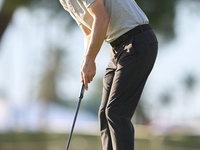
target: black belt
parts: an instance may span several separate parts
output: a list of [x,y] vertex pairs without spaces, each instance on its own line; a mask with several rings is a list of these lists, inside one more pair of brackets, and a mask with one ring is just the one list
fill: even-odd
[[142,32],[146,30],[152,29],[150,25],[148,24],[142,24],[144,25],[140,25],[132,29],[126,33],[122,35],[118,38],[109,44],[114,48],[118,46],[129,39],[130,37],[134,35]]

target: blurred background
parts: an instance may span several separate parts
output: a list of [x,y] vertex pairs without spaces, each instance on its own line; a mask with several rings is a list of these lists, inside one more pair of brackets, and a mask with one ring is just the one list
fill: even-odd
[[[13,149],[18,150],[32,149],[45,150],[61,150],[65,149],[73,120],[79,92],[81,86],[79,68],[82,59],[83,51],[83,36],[82,32],[66,11],[62,7],[58,0],[0,0],[0,150],[9,150]],[[135,139],[135,146],[137,150],[200,150],[200,91],[200,50],[199,46],[200,36],[200,0],[170,0],[166,1],[162,0],[135,0],[149,17],[150,23],[158,36],[159,44],[159,53],[153,70],[146,85],[136,112],[132,120],[136,130]],[[109,60],[109,44],[104,43],[101,50],[96,59],[97,73],[92,83],[89,84],[89,91],[85,92],[77,120],[70,148],[72,150],[101,150],[101,143],[99,135],[99,127],[97,115],[99,106],[101,100],[102,84],[102,79]]]

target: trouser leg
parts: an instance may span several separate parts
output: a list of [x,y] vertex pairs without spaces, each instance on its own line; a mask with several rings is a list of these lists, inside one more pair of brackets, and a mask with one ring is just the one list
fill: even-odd
[[[144,86],[148,76],[153,66],[156,57],[157,51],[157,47],[156,42],[152,41],[152,37],[151,32],[147,32],[144,34],[140,34],[135,37],[127,42],[125,46],[122,46],[112,59],[113,60],[109,63],[114,65],[116,69],[113,69],[112,76],[108,82],[103,83],[110,86],[104,86],[102,102],[100,109],[100,114],[99,116],[101,124],[101,132],[102,138],[103,150],[134,150],[134,130],[133,126],[131,122],[131,118],[135,110],[138,103]],[[105,75],[105,77],[110,77],[108,76]]]
[[[108,130],[109,128],[112,144],[113,150],[133,150],[134,148],[134,129],[131,120],[133,114],[139,101],[142,91],[148,75],[144,75],[139,79],[140,77],[131,83],[130,79],[126,78],[125,80],[123,77],[124,75],[128,75],[132,74],[127,72],[126,74],[117,73],[114,78],[107,105],[105,109],[106,116],[108,124]],[[120,81],[122,77],[124,79],[121,83]]]
[[108,125],[108,124],[105,111],[109,96],[111,87],[112,85],[113,78],[114,76],[114,72],[115,70],[113,65],[112,62],[110,62],[106,71],[103,81],[103,90],[102,99],[99,111],[99,116],[100,126],[101,136],[102,146],[103,150],[113,150],[112,145],[111,137],[110,132]]

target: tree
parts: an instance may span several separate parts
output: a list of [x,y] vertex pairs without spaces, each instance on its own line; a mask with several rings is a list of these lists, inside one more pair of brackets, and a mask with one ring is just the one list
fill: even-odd
[[[3,35],[6,30],[12,19],[13,15],[18,8],[22,7],[26,7],[30,9],[35,7],[40,8],[48,9],[55,14],[60,14],[58,13],[64,11],[60,3],[59,4],[59,0],[55,1],[55,0],[21,0],[4,0],[2,6],[2,8],[0,12],[0,43]],[[71,19],[70,16],[69,19]]]
[[137,2],[141,7],[147,15],[150,21],[150,23],[157,32],[158,33],[162,35],[166,40],[169,40],[173,38],[174,36],[174,28],[175,10],[177,1],[175,0],[161,1],[163,0],[149,0],[151,1],[143,0],[136,0]]
[[0,42],[2,37],[2,36],[4,32],[9,24],[16,9],[21,6],[26,5],[27,5],[28,0],[21,0],[17,1],[9,0],[4,0],[1,12],[0,13],[0,19],[1,23],[0,30]]
[[61,61],[63,57],[63,50],[50,50],[52,51],[48,51],[47,57],[48,57],[47,63],[43,73],[42,78],[39,84],[38,92],[39,94],[39,98],[44,100],[44,101],[48,103],[51,102],[58,100],[59,98],[56,92],[57,90],[56,85],[58,76],[59,76],[62,71],[60,67],[61,65]]

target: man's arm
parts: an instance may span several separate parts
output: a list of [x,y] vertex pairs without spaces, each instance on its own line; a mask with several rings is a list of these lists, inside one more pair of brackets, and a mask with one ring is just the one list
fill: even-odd
[[109,18],[105,9],[103,0],[96,0],[88,7],[88,11],[93,18],[92,30],[91,31],[86,27],[83,25],[81,25],[81,29],[83,30],[85,36],[85,40],[84,42],[85,46],[85,50],[83,60],[81,66],[81,80],[84,81],[86,90],[88,90],[88,83],[90,83],[95,75],[96,74],[96,70],[95,61],[97,55],[102,45],[105,38],[109,22]]
[[[90,40],[91,34],[91,30],[82,24],[81,23],[80,27],[84,34],[84,51],[83,58],[85,57],[88,47]],[[80,67],[82,68],[83,59],[81,65]]]

